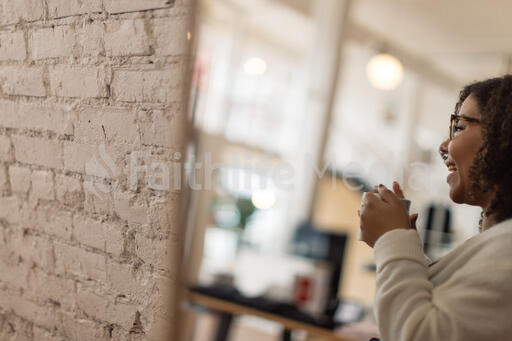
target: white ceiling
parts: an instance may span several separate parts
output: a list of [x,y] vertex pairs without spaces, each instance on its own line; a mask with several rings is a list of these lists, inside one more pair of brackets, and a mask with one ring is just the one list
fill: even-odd
[[368,28],[413,54],[424,58],[462,83],[504,73],[507,69],[508,58],[512,55],[512,0],[354,0],[352,11],[352,20]]
[[[512,0],[352,0],[351,21],[385,39],[387,44],[394,45],[409,56],[421,59],[421,64],[431,66],[422,71],[427,73],[436,70],[451,78],[458,87],[472,81],[502,74],[506,72],[512,72],[512,37]],[[274,36],[287,45],[301,50],[308,46],[308,37],[311,32],[315,1],[326,1],[320,0],[221,0],[250,15],[250,21],[253,28]],[[204,1],[211,4],[216,2]]]

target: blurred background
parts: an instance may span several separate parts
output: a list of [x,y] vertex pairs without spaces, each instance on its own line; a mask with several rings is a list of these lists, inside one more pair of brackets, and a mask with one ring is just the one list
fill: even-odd
[[[451,204],[446,183],[447,170],[438,154],[438,146],[448,135],[449,116],[453,112],[459,91],[466,83],[512,72],[511,21],[506,17],[512,10],[511,1],[340,0],[199,0],[194,69],[191,90],[191,118],[194,123],[194,142],[189,149],[188,179],[191,187],[185,262],[188,284],[192,289],[183,331],[187,340],[304,340],[315,336],[315,330],[307,331],[308,326],[333,331],[316,337],[365,340],[374,330],[371,313],[375,277],[372,250],[357,238],[359,206],[362,194],[381,182],[389,187],[395,179],[412,202],[411,213],[419,212],[418,227],[427,254],[434,260],[478,231],[479,208]],[[294,329],[275,316],[303,323]],[[339,325],[360,326],[358,332]]]

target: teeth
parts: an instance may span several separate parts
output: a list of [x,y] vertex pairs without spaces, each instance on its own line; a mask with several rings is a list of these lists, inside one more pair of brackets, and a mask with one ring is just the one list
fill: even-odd
[[449,171],[452,172],[458,170],[454,167],[452,167],[448,168]]

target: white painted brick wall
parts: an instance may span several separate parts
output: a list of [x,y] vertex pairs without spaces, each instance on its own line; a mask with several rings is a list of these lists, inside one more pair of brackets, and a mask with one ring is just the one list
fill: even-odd
[[9,161],[12,159],[11,152],[11,142],[8,136],[0,136],[0,160],[5,161]]
[[15,158],[18,162],[43,166],[51,168],[62,168],[63,163],[62,156],[62,146],[60,141],[46,139],[38,137],[30,137],[17,135],[12,137],[15,150]]
[[166,70],[142,71],[144,70],[119,70],[115,71],[112,86],[113,95],[116,100],[123,102],[168,102],[179,97],[180,89],[183,80],[180,67],[174,65]]
[[96,21],[90,23],[85,23],[80,26],[76,28],[77,36],[77,54],[83,56],[97,56],[105,53],[104,42],[105,29],[103,23]]
[[174,3],[174,0],[139,0],[135,1],[131,0],[105,0],[105,8],[107,12],[112,13],[123,13],[141,11],[153,9],[165,8],[168,7]]
[[15,32],[0,32],[0,61],[23,61],[26,57],[26,50],[24,38],[24,32],[20,31]]
[[77,246],[72,246],[59,242],[54,242],[54,248],[56,263],[56,272],[61,275],[66,274],[71,274],[82,278],[86,280],[90,279],[101,282],[105,282],[106,280],[105,256],[85,250]]
[[102,12],[102,0],[89,0],[85,1],[81,0],[46,0],[48,5],[48,13],[51,18],[60,18],[64,17],[89,13]]
[[[75,281],[62,277],[48,274],[37,268],[32,268],[27,277],[27,287],[30,295],[37,298],[42,301],[46,301],[51,300],[60,304],[67,311],[73,311],[76,299],[75,300],[76,286]],[[41,283],[45,283],[45,285],[41,285]]]
[[[180,206],[180,194],[148,189],[144,174],[136,191],[129,189],[129,157],[132,152],[144,151],[160,160],[171,160],[175,151],[183,152],[185,144],[184,127],[185,114],[183,70],[187,70],[191,1],[154,0],[0,0],[0,340],[53,341],[132,341],[175,340],[164,332],[177,322],[174,308],[165,297],[172,297],[180,271],[179,259],[175,257],[180,239],[177,213]],[[139,319],[145,333],[139,334],[131,328]],[[101,178],[109,178],[115,186],[102,188]]]
[[51,240],[31,234],[25,234],[26,231],[18,230],[10,236],[11,238],[9,242],[10,251],[14,253],[18,260],[22,264],[26,264],[30,267],[37,267],[49,272],[50,273],[54,273],[55,269],[55,257],[53,247],[53,243]]
[[57,105],[46,105],[9,101],[0,101],[0,126],[8,128],[27,129],[45,131],[52,131],[59,134],[73,134],[73,125],[77,118],[77,115],[69,107]]
[[189,30],[185,24],[185,19],[180,19],[172,21],[164,19],[155,19],[153,23],[153,30],[156,41],[156,55],[179,55],[187,53],[188,43],[187,34]]
[[107,96],[106,81],[106,72],[103,68],[59,65],[50,68],[49,74],[50,88],[51,94],[58,97],[79,97],[83,98],[88,97],[99,98]]
[[118,20],[109,22],[106,26],[106,31],[104,43],[107,55],[114,56],[125,56],[130,55],[134,56],[139,55],[150,55],[150,42],[145,25],[144,20],[140,19],[134,20]]
[[78,208],[83,208],[84,195],[81,180],[75,177],[58,174],[55,178],[55,182],[56,196],[57,200],[62,204],[68,206],[72,206]]
[[[77,317],[76,314],[71,314],[60,312],[58,315],[61,322],[59,326],[59,330],[61,331],[61,335],[67,340],[79,340],[90,341],[103,340],[106,338],[104,329],[98,323],[85,318]],[[56,340],[53,337],[52,341]]]
[[31,170],[27,168],[14,166],[10,166],[8,171],[10,179],[10,183],[12,191],[23,194],[27,194],[30,188],[31,184]]
[[21,217],[19,213],[20,211],[20,207],[21,203],[19,198],[15,196],[8,197],[0,197],[0,218],[4,218],[10,223],[18,223],[21,221]]
[[65,170],[77,172],[81,173],[85,173],[85,166],[88,161],[93,157],[98,150],[98,146],[90,144],[83,144],[72,142],[64,141],[64,166]]
[[21,21],[27,21],[29,22],[43,19],[44,11],[42,0],[2,0],[1,3],[2,14],[0,22],[4,24],[10,24],[17,23]]
[[120,226],[111,222],[104,222],[89,217],[89,216],[82,214],[75,214],[73,221],[73,235],[75,240],[80,243],[103,251],[112,254],[116,256],[120,256],[123,250],[123,233],[122,226]]
[[73,51],[73,47],[75,42],[75,30],[70,26],[57,26],[53,27],[33,30],[29,36],[29,47],[31,51],[32,59],[37,60],[49,58],[53,58],[71,56]]
[[79,114],[79,121],[77,122],[75,134],[77,142],[99,145],[102,143],[131,144],[136,144],[140,143],[139,133],[137,127],[136,120],[136,116],[133,110],[129,110],[118,108],[85,108]]
[[6,192],[9,187],[8,174],[7,168],[5,165],[1,164],[0,167],[0,193],[2,193]]
[[173,127],[175,123],[174,115],[168,109],[167,111],[161,110],[151,110],[149,111],[140,111],[138,117],[139,117],[142,143],[146,145],[155,145],[168,147],[172,147],[174,144],[174,134],[172,134],[173,129],[169,129],[169,127]]
[[37,199],[54,200],[55,196],[53,174],[48,171],[34,171],[31,176],[32,184],[32,193],[33,197]]
[[104,296],[90,291],[80,286],[77,293],[77,308],[90,316],[101,321],[109,321],[118,324],[122,327],[129,330],[133,325],[137,309],[136,305],[125,302],[121,297],[116,300],[105,300]]
[[2,89],[4,94],[11,95],[37,96],[39,97],[46,96],[46,90],[44,85],[43,74],[44,71],[42,67],[30,67],[8,66],[0,66],[0,80],[2,84]]
[[71,240],[72,228],[72,213],[69,211],[60,210],[50,206],[40,206],[35,213],[34,218],[30,224],[31,228],[38,231],[67,240]]

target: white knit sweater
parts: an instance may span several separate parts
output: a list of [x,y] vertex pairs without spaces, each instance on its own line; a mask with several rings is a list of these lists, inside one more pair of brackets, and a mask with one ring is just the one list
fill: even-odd
[[422,242],[415,230],[393,230],[380,237],[374,247],[374,252],[377,269],[377,285],[375,301],[375,313],[382,341],[433,341],[512,340],[512,220],[507,220],[466,241],[435,263],[430,266],[430,262],[423,252]]

